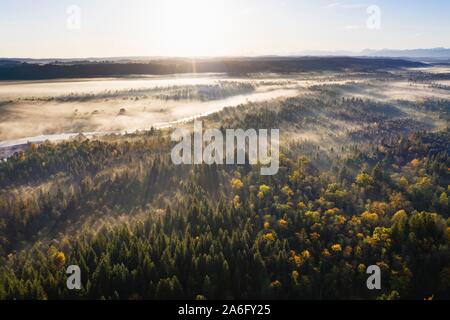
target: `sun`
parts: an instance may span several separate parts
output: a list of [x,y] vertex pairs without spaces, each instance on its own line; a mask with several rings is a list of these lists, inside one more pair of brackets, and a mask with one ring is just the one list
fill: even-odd
[[214,55],[224,50],[224,44],[223,37],[225,30],[225,25],[223,17],[224,2],[220,1],[204,0],[165,0],[161,2],[162,15],[161,42],[162,50],[170,55],[183,56],[203,56]]

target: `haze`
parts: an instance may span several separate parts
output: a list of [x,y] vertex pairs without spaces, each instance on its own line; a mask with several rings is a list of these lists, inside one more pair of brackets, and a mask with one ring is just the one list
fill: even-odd
[[293,54],[306,50],[353,50],[390,48],[403,49],[422,47],[450,47],[450,2],[443,0],[419,1],[391,1],[383,0],[366,3],[358,1],[320,1],[292,0],[279,1],[239,0],[135,0],[131,2],[122,0],[64,0],[60,1],[46,0],[1,0],[0,5],[0,38],[3,44],[0,48],[0,57],[59,58],[73,58],[127,56],[214,56],[237,55]]

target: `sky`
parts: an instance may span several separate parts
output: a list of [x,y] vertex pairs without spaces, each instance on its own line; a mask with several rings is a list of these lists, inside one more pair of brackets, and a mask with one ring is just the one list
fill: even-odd
[[343,0],[339,1],[325,0],[0,0],[0,57],[47,58],[125,57],[132,56],[246,56],[300,53],[307,50],[345,51],[359,51],[365,49],[410,49],[417,48],[450,47],[450,0],[444,0],[356,0]]

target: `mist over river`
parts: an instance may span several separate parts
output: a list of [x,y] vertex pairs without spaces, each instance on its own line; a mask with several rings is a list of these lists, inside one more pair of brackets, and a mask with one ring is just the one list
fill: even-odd
[[14,147],[24,145],[30,142],[37,143],[45,141],[58,141],[74,137],[81,133],[89,137],[114,133],[118,134],[164,127],[219,111],[226,107],[235,107],[244,103],[267,101],[273,99],[295,96],[299,91],[299,82],[277,77],[239,78],[230,78],[225,75],[208,74],[203,76],[191,75],[164,77],[149,77],[87,80],[83,79],[64,81],[42,81],[4,82],[0,83],[0,149],[14,150]]

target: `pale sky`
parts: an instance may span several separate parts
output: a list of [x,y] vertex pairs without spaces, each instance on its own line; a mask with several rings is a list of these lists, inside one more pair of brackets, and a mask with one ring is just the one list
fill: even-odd
[[402,49],[441,47],[450,47],[450,0],[372,0],[368,2],[345,0],[340,1],[320,0],[0,0],[0,57],[67,58],[134,56],[207,56],[293,54],[306,50],[341,50],[358,51],[366,48],[375,49],[389,48]]

